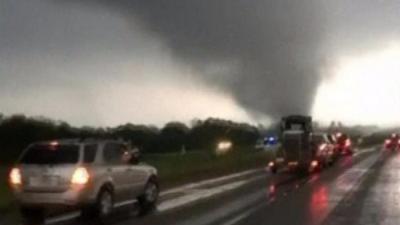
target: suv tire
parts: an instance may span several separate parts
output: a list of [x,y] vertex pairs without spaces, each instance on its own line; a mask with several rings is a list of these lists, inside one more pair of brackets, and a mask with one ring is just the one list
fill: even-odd
[[155,178],[151,178],[147,183],[145,187],[144,192],[141,196],[138,197],[139,209],[139,216],[141,216],[145,215],[155,209],[156,205],[159,195],[159,186],[157,181]]
[[114,198],[112,192],[105,188],[101,189],[101,190],[98,195],[95,203],[91,205],[86,206],[82,209],[81,216],[85,219],[92,219],[94,218],[103,221],[110,217],[111,214],[113,210]]

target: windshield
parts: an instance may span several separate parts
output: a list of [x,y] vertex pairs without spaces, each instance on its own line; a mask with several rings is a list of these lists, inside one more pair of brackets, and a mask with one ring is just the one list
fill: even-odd
[[20,163],[25,164],[35,164],[40,165],[47,164],[51,165],[66,164],[74,164],[78,162],[79,158],[79,145],[58,145],[54,146],[50,145],[34,145],[26,150],[25,154],[21,157]]

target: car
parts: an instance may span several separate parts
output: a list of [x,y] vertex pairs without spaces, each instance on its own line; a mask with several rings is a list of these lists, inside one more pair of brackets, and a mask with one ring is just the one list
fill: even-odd
[[384,148],[388,150],[394,151],[400,148],[400,138],[398,134],[397,133],[393,133],[390,138],[386,139],[384,144]]
[[354,147],[352,142],[350,138],[347,134],[341,133],[337,133],[336,136],[336,144],[335,149],[342,155],[353,155],[354,151]]
[[18,161],[11,170],[9,176],[9,182],[22,216],[27,223],[43,221],[47,212],[51,209],[58,208],[79,208],[83,217],[97,218],[101,220],[108,218],[115,207],[136,203],[140,206],[140,212],[143,213],[155,207],[159,193],[159,186],[157,178],[157,170],[153,167],[140,162],[138,151],[130,148],[128,144],[122,141],[110,140],[85,140],[59,140],[34,143],[24,150]]
[[338,157],[337,151],[335,151],[335,146],[332,142],[330,135],[329,135],[325,133],[313,133],[312,138],[312,144],[317,156],[318,156],[318,161],[321,166],[324,166],[333,165],[336,160]]

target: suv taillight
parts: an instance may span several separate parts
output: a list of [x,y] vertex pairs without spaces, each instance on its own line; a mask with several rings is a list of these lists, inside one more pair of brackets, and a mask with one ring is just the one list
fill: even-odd
[[88,183],[90,178],[90,177],[89,173],[87,169],[83,167],[78,167],[74,172],[72,177],[71,179],[71,183],[73,184],[84,185]]
[[15,185],[21,185],[22,183],[22,179],[21,172],[19,168],[14,168],[10,171],[9,178],[10,184]]

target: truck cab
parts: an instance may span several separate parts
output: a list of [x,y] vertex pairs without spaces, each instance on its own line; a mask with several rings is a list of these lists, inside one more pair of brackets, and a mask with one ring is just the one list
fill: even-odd
[[280,151],[281,155],[274,160],[269,163],[269,168],[272,173],[276,173],[280,168],[284,168],[290,171],[310,171],[315,170],[320,167],[320,161],[317,157],[317,152],[313,146],[312,141],[312,118],[308,116],[295,115],[282,118],[281,125],[281,139],[282,145]]

